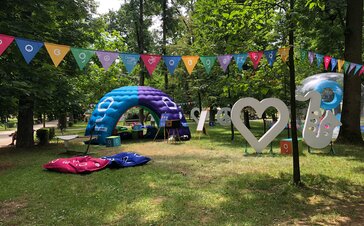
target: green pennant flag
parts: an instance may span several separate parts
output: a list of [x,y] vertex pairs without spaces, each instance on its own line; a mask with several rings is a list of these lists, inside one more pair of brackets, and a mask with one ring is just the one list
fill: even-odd
[[84,68],[90,59],[95,53],[95,51],[91,50],[84,49],[78,48],[73,48],[72,46],[71,50],[74,57],[75,58],[78,65],[81,70]]
[[305,61],[308,57],[308,51],[306,50],[301,49],[300,51],[301,61]]
[[211,70],[214,65],[216,61],[216,56],[201,56],[200,58],[204,66],[207,73],[208,74],[210,74]]
[[345,62],[343,66],[344,70],[344,73],[347,73],[347,71],[350,65],[350,62],[346,61]]

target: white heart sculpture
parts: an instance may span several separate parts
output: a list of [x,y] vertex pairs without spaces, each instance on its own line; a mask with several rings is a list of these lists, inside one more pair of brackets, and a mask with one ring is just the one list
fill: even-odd
[[196,123],[197,125],[199,120],[195,115],[195,112],[201,113],[200,112],[199,108],[196,107],[192,109],[190,113],[191,117]]
[[[254,148],[257,153],[261,153],[262,150],[269,145],[269,144],[276,136],[280,134],[285,127],[288,122],[289,118],[289,112],[287,107],[284,102],[276,98],[269,98],[265,99],[260,102],[253,98],[242,98],[235,103],[232,109],[231,114],[231,119],[234,125],[251,146]],[[259,117],[261,117],[265,110],[269,107],[273,107],[277,109],[279,114],[279,120],[258,140],[244,124],[241,118],[242,109],[250,105],[256,112]]]

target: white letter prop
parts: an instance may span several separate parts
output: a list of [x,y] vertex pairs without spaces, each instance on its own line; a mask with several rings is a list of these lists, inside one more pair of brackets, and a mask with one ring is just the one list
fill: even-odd
[[199,120],[195,115],[195,112],[201,113],[200,112],[199,108],[196,107],[192,109],[190,113],[191,117],[196,123],[197,125]]
[[[251,146],[254,148],[257,153],[261,153],[262,150],[269,145],[270,142],[278,136],[285,127],[288,122],[289,118],[289,112],[287,107],[284,102],[279,99],[275,98],[269,98],[265,99],[260,102],[253,98],[242,98],[235,103],[232,109],[231,115],[231,119],[234,125]],[[244,124],[241,118],[241,112],[246,106],[251,106],[256,112],[259,117],[261,117],[265,110],[269,107],[273,107],[277,109],[279,114],[279,120],[258,140]]]
[[231,124],[231,119],[228,113],[232,112],[231,111],[231,108],[227,107],[223,107],[225,108],[221,108],[217,113],[216,117],[219,124],[223,126],[227,126]]
[[326,110],[325,117],[320,122],[320,114],[321,94],[316,91],[310,91],[304,96],[296,95],[296,99],[299,101],[305,101],[310,100],[304,125],[302,135],[303,133],[303,138],[307,145],[311,146],[309,147],[320,149],[326,147],[331,142],[332,138],[333,132],[336,126],[340,126],[341,124],[330,110]]

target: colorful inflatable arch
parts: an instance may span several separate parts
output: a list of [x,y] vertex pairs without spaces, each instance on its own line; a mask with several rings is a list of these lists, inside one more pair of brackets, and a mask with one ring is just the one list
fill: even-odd
[[86,135],[90,135],[91,129],[95,127],[94,135],[98,135],[98,140],[100,144],[105,144],[105,138],[111,135],[113,130],[121,117],[127,110],[133,107],[140,107],[150,112],[155,119],[158,126],[162,114],[167,113],[169,120],[181,120],[182,127],[179,130],[179,135],[182,136],[186,135],[190,139],[191,135],[185,118],[181,108],[178,107],[171,97],[159,90],[151,87],[141,86],[127,86],[115,89],[105,95],[96,106],[91,116],[85,132]]

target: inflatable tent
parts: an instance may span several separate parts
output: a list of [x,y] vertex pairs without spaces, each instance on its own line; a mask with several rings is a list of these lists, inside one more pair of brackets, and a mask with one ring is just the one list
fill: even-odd
[[155,88],[143,86],[128,86],[115,89],[105,95],[96,106],[87,125],[85,135],[90,135],[92,127],[94,130],[93,135],[98,135],[98,142],[101,144],[105,144],[106,137],[111,136],[112,132],[122,115],[129,109],[133,107],[140,107],[150,112],[155,119],[158,126],[162,114],[168,114],[168,120],[180,120],[182,125],[179,129],[179,136],[187,136],[190,140],[191,135],[185,118],[181,108],[177,106],[170,96]]

